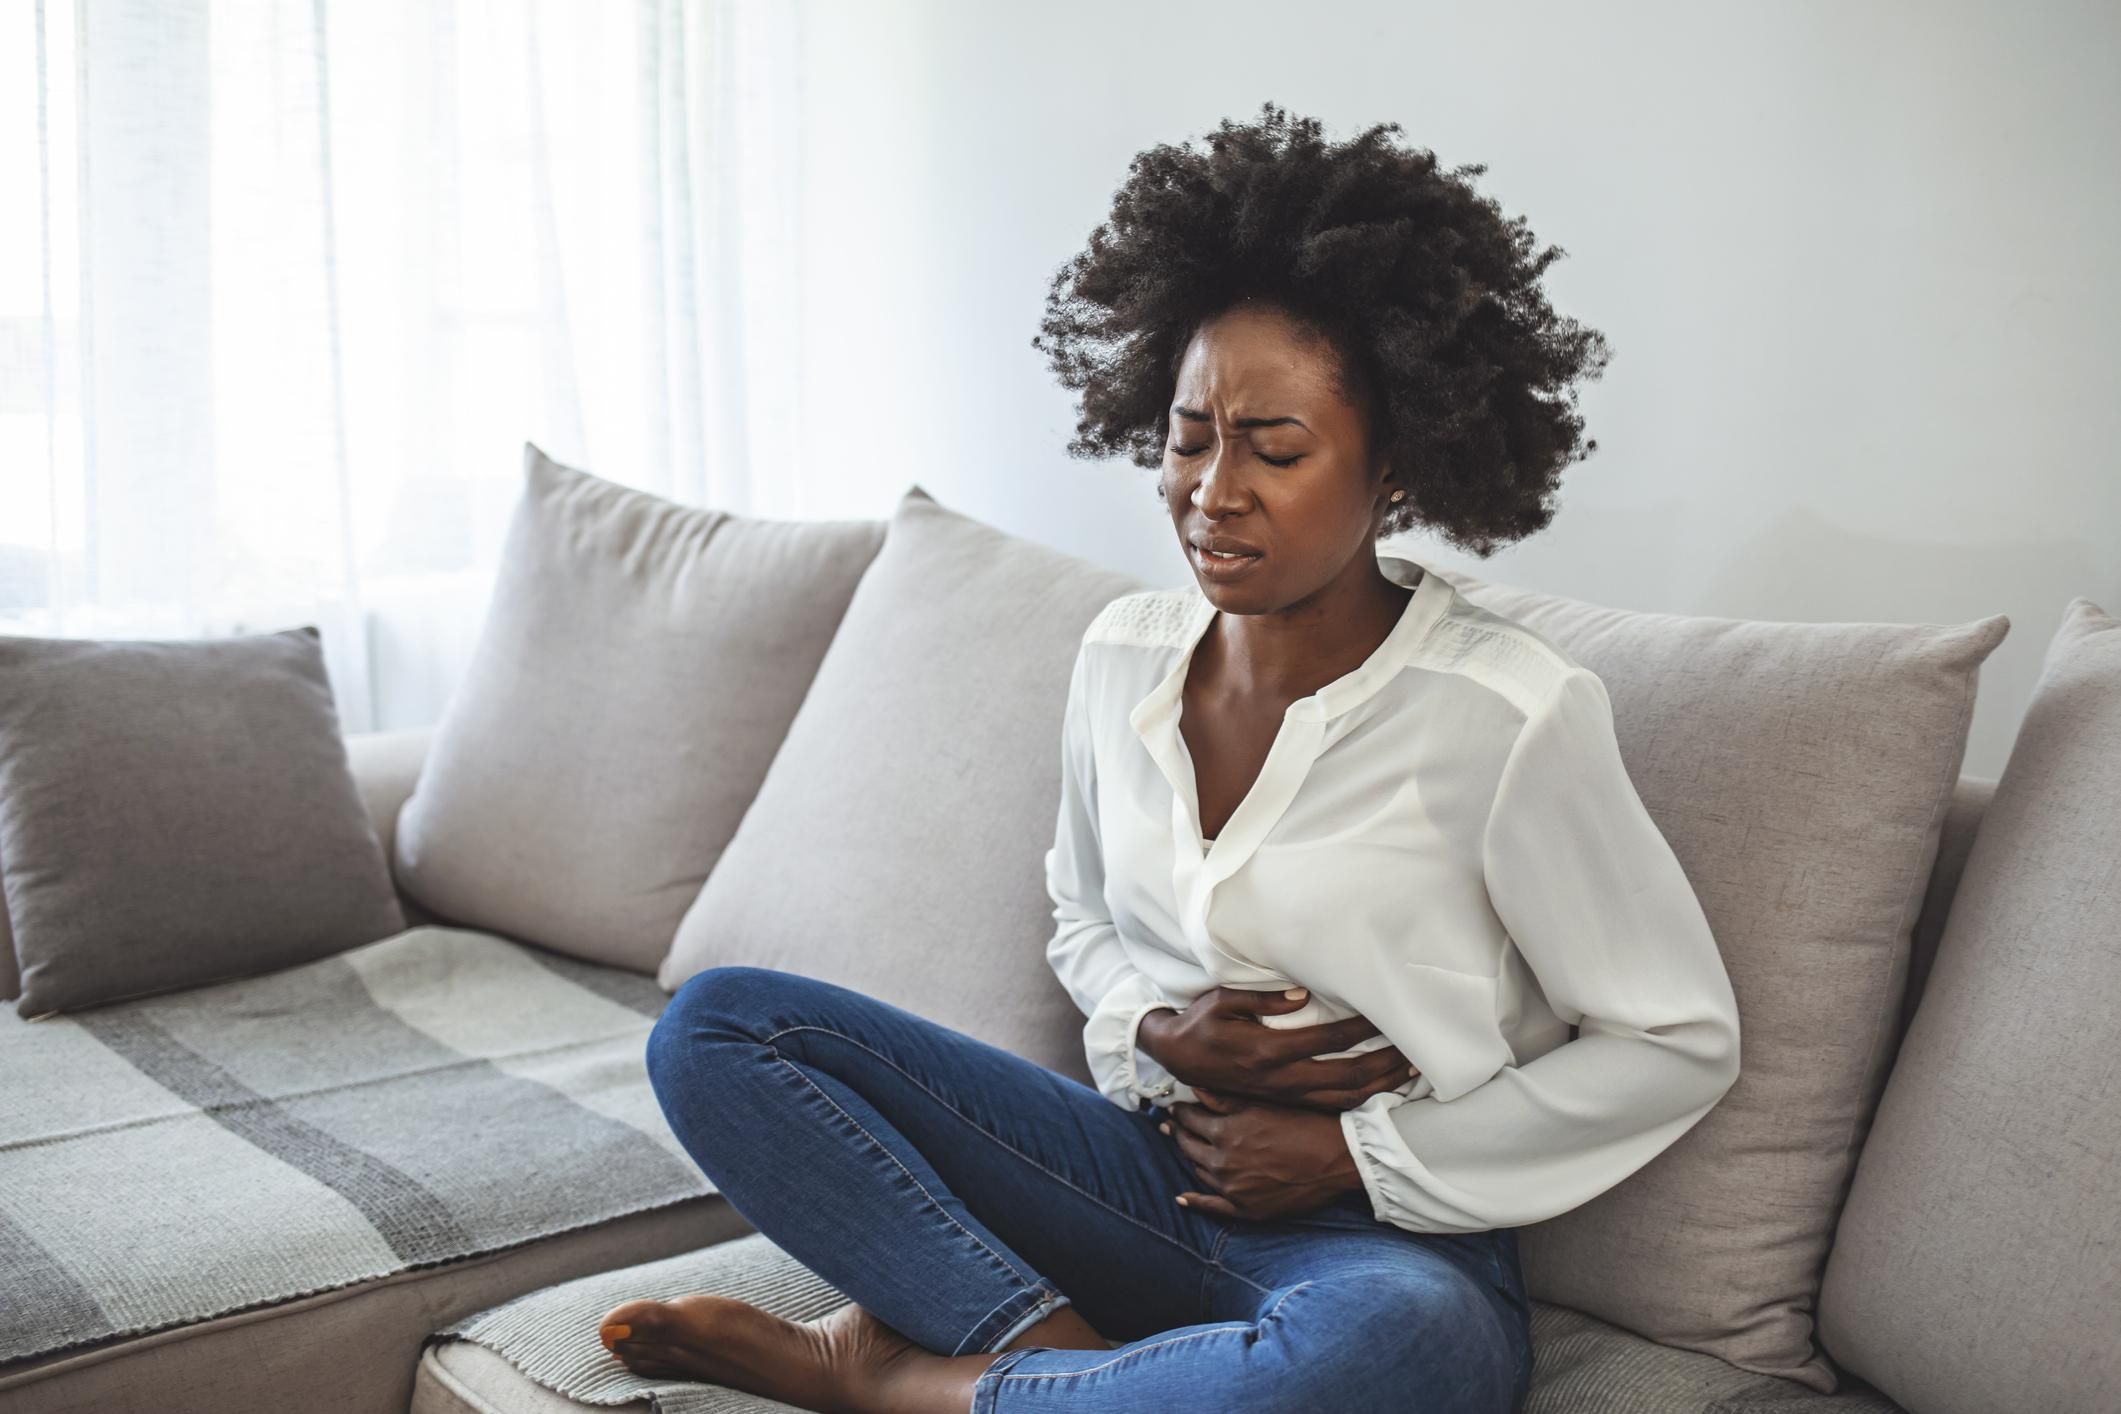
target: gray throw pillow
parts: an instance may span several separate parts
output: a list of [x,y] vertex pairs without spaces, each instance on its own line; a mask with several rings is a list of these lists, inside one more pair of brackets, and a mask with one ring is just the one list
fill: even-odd
[[275,633],[197,641],[102,641],[0,637],[0,877],[20,972],[19,1015],[31,1018],[288,967],[389,936],[405,927],[382,852],[352,777],[316,629],[307,627]]
[[449,702],[397,824],[394,862],[399,888],[440,917],[610,965],[652,974],[751,800],[885,531],[882,520],[780,521],[685,506],[562,465],[526,445],[524,482],[475,654]]
[[1831,1356],[1911,1409],[1937,1414],[2037,1411],[2041,1414],[2107,1414],[2121,1405],[2121,1105],[2116,1102],[2116,1054],[2121,1052],[2121,620],[2081,596],[2067,604],[2030,704],[1965,862],[1931,973],[1864,1147],[1824,1279],[1819,1328]]
[[686,915],[658,980],[670,992],[707,966],[737,963],[779,968],[857,988],[1087,1082],[1081,1016],[1044,959],[1053,921],[1042,868],[1059,804],[1062,718],[1080,636],[1103,605],[1143,584],[942,507],[917,484],[906,492],[786,739],[729,848]]
[[1728,970],[1741,1014],[1740,1076],[1716,1107],[1652,1163],[1586,1205],[1521,1231],[1521,1248],[1530,1292],[1661,1342],[1832,1392],[1840,1375],[1814,1346],[1812,1315],[1840,1204],[1897,1043],[1913,932],[1962,763],[1981,666],[2010,627],[2002,614],[1959,625],[1758,621],[1621,610],[1441,570],[1469,599],[1548,636],[1607,684],[1624,761],[1643,801],[1695,886]]

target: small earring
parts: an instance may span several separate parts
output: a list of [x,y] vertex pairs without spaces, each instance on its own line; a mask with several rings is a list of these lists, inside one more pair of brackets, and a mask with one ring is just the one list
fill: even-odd
[[1388,499],[1393,502],[1397,502],[1403,499],[1405,492],[1403,488],[1394,491]]

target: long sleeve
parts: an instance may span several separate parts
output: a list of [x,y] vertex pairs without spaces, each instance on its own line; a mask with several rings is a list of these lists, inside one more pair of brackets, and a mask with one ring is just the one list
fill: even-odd
[[1637,1171],[1699,1121],[1735,1082],[1739,1063],[1738,1013],[1730,981],[1697,896],[1636,791],[1621,759],[1605,686],[1592,671],[1575,666],[1533,707],[1504,764],[1481,840],[1488,900],[1558,1016],[1580,1033],[1522,1065],[1509,1065],[1449,1102],[1385,1093],[1340,1116],[1376,1217],[1415,1232],[1468,1232],[1540,1222],[1585,1203]]
[[1064,716],[1061,790],[1054,844],[1045,855],[1045,875],[1056,927],[1046,947],[1047,962],[1085,1016],[1084,1041],[1086,1058],[1096,1086],[1111,1102],[1132,1111],[1142,1095],[1172,1094],[1184,1088],[1136,1044],[1139,1021],[1148,1011],[1171,1004],[1132,962],[1104,901],[1105,874],[1097,812],[1088,655],[1079,651],[1072,673]]

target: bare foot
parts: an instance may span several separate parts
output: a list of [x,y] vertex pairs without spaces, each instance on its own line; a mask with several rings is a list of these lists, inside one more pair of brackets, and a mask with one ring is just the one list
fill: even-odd
[[607,1313],[600,1324],[600,1340],[631,1371],[646,1378],[677,1379],[719,1384],[826,1414],[876,1414],[895,1405],[892,1395],[907,1382],[898,1377],[902,1364],[933,1362],[936,1358],[853,1302],[811,1322],[792,1322],[734,1298],[697,1293],[664,1301],[645,1299],[624,1302]]

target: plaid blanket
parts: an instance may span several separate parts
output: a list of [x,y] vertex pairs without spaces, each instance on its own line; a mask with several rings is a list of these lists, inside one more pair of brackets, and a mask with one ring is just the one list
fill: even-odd
[[28,1022],[0,1007],[0,1364],[182,1324],[472,1256],[713,1192],[666,1126],[643,1069],[645,1036],[668,998],[651,978],[588,964],[483,933],[424,926],[324,960],[265,975]]

